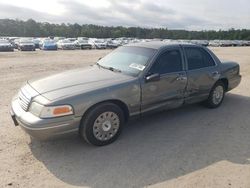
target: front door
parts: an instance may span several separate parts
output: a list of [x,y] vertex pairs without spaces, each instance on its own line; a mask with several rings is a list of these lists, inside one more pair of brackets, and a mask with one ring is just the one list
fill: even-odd
[[142,113],[153,110],[164,109],[176,108],[183,104],[184,100],[184,93],[187,83],[187,76],[184,70],[184,65],[182,56],[181,52],[179,48],[175,48],[173,49],[169,49],[160,54],[148,72],[146,76],[155,75],[159,74],[159,79],[155,80],[147,80],[145,79],[141,86],[142,88],[142,98],[141,111]]

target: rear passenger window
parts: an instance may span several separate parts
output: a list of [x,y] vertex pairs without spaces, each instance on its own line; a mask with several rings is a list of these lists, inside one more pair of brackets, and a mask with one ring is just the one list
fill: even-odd
[[159,56],[156,62],[152,67],[150,71],[151,73],[155,73],[164,74],[174,72],[178,72],[182,71],[182,60],[181,55],[179,50],[170,50],[164,53]]
[[193,70],[208,67],[213,66],[215,65],[214,61],[209,53],[204,50],[205,49],[197,48],[185,48],[186,54],[187,55],[188,67],[189,70]]

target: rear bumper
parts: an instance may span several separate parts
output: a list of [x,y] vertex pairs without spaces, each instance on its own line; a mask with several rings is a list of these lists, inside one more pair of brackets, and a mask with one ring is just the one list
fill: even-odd
[[235,88],[240,84],[242,77],[243,76],[239,75],[234,77],[230,79],[229,80],[228,87],[228,91],[229,91]]
[[20,106],[17,99],[14,99],[12,102],[10,113],[15,124],[19,124],[21,128],[32,137],[33,137],[39,140],[46,140],[51,138],[63,136],[63,135],[71,133],[76,132],[78,131],[81,119],[80,117],[78,118],[73,117],[75,116],[68,116],[60,118],[41,119],[38,117],[29,112],[24,111]]

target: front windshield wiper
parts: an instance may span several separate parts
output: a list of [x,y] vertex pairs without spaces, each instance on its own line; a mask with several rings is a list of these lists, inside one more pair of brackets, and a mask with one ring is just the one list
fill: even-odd
[[114,72],[122,72],[122,71],[116,68],[112,67],[104,66],[99,64],[99,63],[95,63],[100,67]]

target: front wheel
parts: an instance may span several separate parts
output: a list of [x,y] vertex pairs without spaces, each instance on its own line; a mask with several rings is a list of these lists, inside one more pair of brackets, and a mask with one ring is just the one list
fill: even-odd
[[210,93],[209,97],[205,103],[207,107],[211,108],[215,108],[219,107],[222,103],[225,95],[225,85],[222,83],[224,82],[218,81],[213,87]]
[[112,103],[103,103],[101,104],[96,106],[87,113],[83,118],[80,128],[80,136],[81,136],[89,143],[98,146],[102,146],[107,145],[113,142],[117,139],[120,134],[125,121],[124,120],[124,114],[120,107]]

